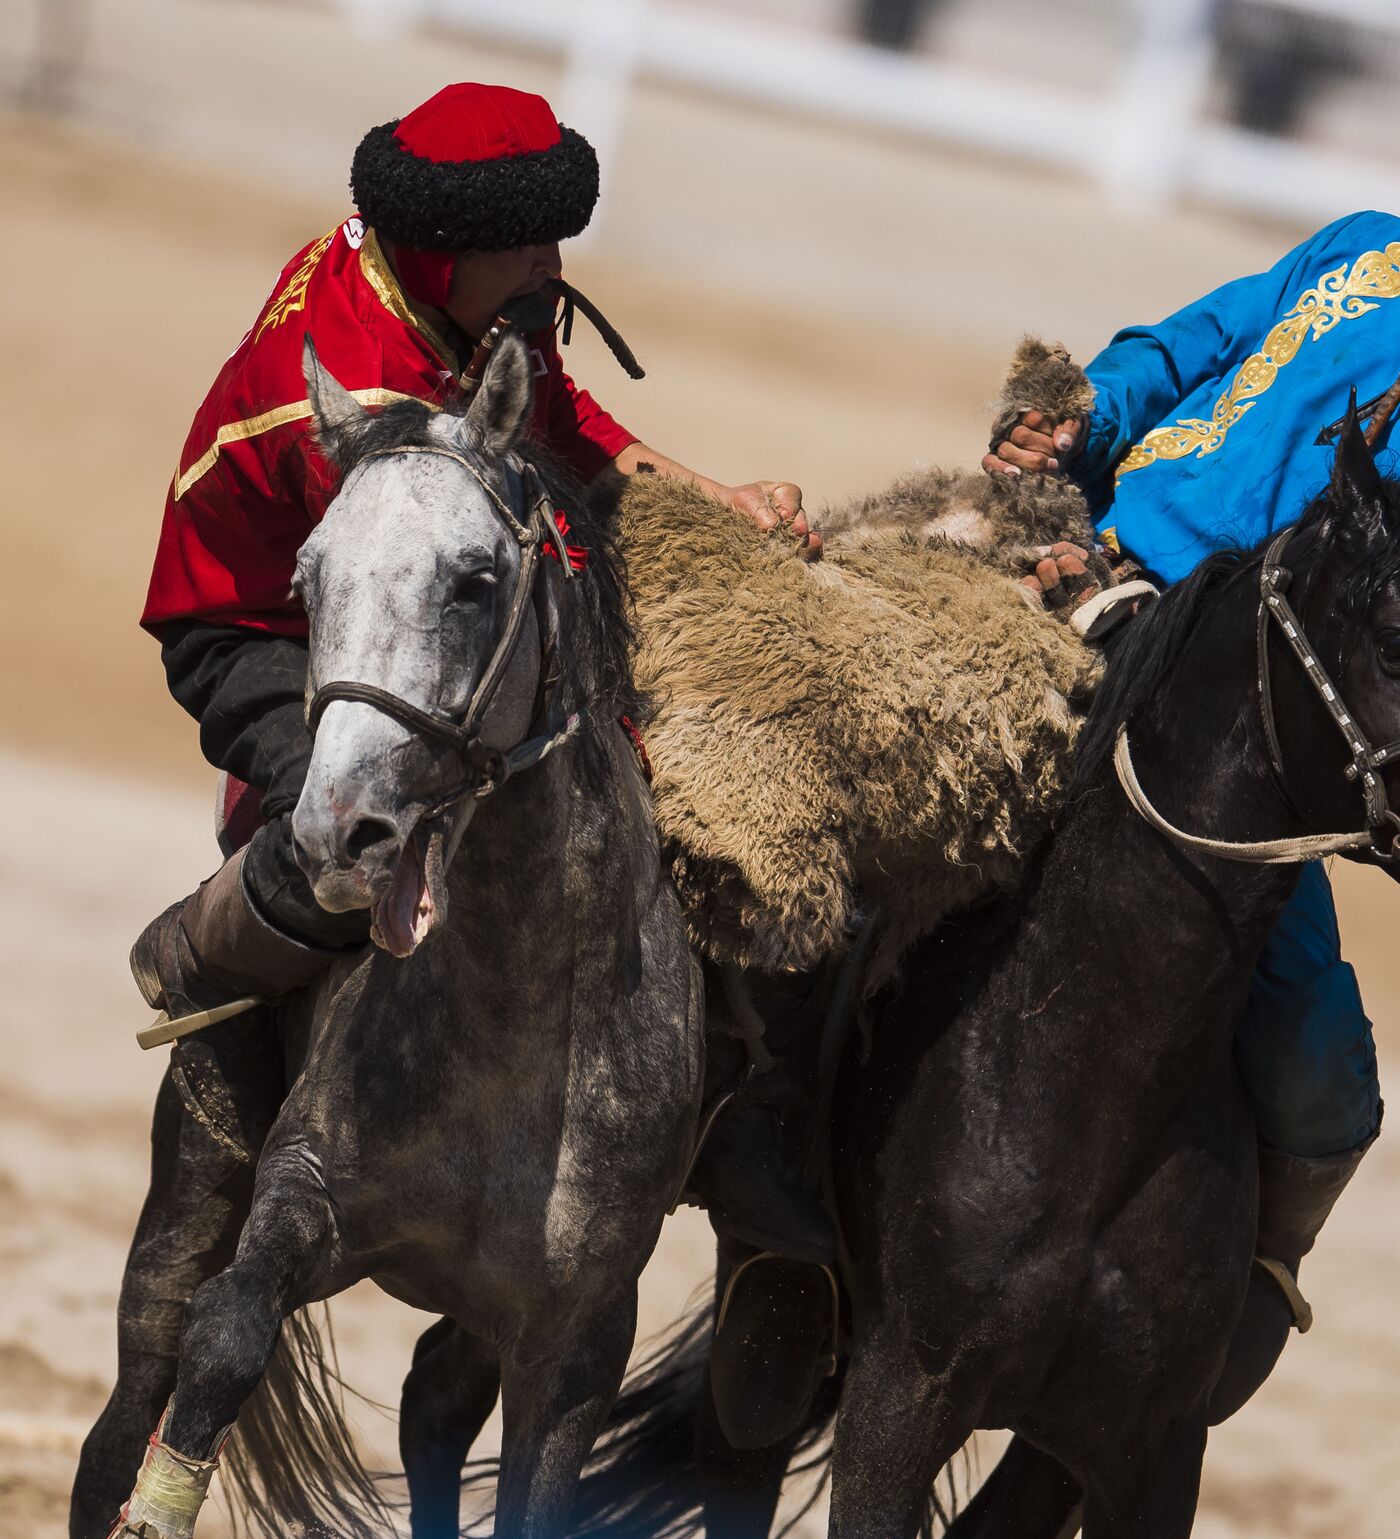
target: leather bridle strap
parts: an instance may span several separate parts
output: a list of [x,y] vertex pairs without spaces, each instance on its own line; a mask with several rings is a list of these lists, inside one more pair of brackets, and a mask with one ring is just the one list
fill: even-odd
[[467,761],[468,773],[461,784],[436,804],[426,816],[438,815],[470,794],[481,798],[496,790],[514,774],[537,763],[578,728],[578,713],[565,717],[556,704],[546,681],[537,718],[543,717],[542,729],[507,751],[488,748],[481,740],[481,727],[516,654],[527,614],[536,602],[540,554],[545,540],[555,545],[566,580],[574,578],[568,551],[547,494],[530,467],[506,462],[520,478],[523,496],[534,494],[527,522],[523,522],[468,457],[450,449],[427,446],[405,446],[364,456],[368,458],[390,458],[404,454],[428,454],[452,460],[465,468],[486,494],[521,546],[521,559],[505,624],[464,712],[456,717],[422,707],[380,686],[353,680],[335,680],[318,687],[307,706],[307,722],[313,736],[328,706],[338,701],[369,705],[415,731],[449,746]]
[[[1359,833],[1309,835],[1266,841],[1225,841],[1189,834],[1169,822],[1153,805],[1140,784],[1132,762],[1126,723],[1119,727],[1115,743],[1113,766],[1130,805],[1153,827],[1183,847],[1230,860],[1266,864],[1301,863],[1335,853],[1367,849],[1382,861],[1400,859],[1400,816],[1390,807],[1381,768],[1400,757],[1400,739],[1373,750],[1312,646],[1295,611],[1284,596],[1293,578],[1281,559],[1293,532],[1289,527],[1276,536],[1266,550],[1260,574],[1260,605],[1257,632],[1257,666],[1261,711],[1271,764],[1283,795],[1296,815],[1298,809],[1289,791],[1273,704],[1268,644],[1271,621],[1278,626],[1350,750],[1351,762],[1344,771],[1347,778],[1360,781],[1365,797],[1367,828]],[[1377,835],[1386,830],[1392,836],[1388,847],[1378,844]]]
[[1366,848],[1372,845],[1371,833],[1311,835],[1267,841],[1239,842],[1220,840],[1189,834],[1171,823],[1155,808],[1140,784],[1131,757],[1127,727],[1120,726],[1115,743],[1114,765],[1120,784],[1132,807],[1153,827],[1180,846],[1206,854],[1241,862],[1264,864],[1291,864],[1307,862],[1331,854]]
[[1292,573],[1281,565],[1281,557],[1293,532],[1291,528],[1281,532],[1269,546],[1262,566],[1259,653],[1262,710],[1271,757],[1281,781],[1284,777],[1279,737],[1274,716],[1267,649],[1267,623],[1271,618],[1281,630],[1351,752],[1351,762],[1344,771],[1348,779],[1359,780],[1364,793],[1369,828],[1376,829],[1388,822],[1400,824],[1391,812],[1381,768],[1400,756],[1400,739],[1373,750],[1310,643],[1298,617],[1284,595],[1292,580]]

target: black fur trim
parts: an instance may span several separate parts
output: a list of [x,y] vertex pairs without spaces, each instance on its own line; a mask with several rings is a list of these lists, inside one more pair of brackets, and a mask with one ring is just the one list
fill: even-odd
[[496,251],[549,243],[579,234],[587,225],[599,193],[599,172],[596,154],[586,138],[561,124],[561,141],[545,151],[484,161],[435,162],[406,150],[395,138],[396,121],[369,130],[354,155],[350,186],[360,216],[389,240],[417,248],[462,251]]

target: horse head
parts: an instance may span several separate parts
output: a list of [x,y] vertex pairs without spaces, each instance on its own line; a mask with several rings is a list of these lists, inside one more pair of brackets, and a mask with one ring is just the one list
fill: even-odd
[[313,755],[293,821],[297,857],[321,905],[331,911],[372,907],[376,939],[397,956],[412,952],[445,912],[445,868],[473,810],[490,755],[512,748],[528,735],[536,707],[542,651],[533,595],[535,561],[528,536],[527,473],[513,454],[526,429],[533,399],[527,353],[517,338],[502,340],[467,412],[459,416],[410,401],[368,414],[322,365],[308,336],[303,363],[318,440],[342,476],[338,495],[299,553],[294,586],[311,620],[307,711],[315,735]]
[[[1306,825],[1326,829],[1371,828],[1374,846],[1346,852],[1352,858],[1379,863],[1400,879],[1400,749],[1400,481],[1381,474],[1358,422],[1354,399],[1338,444],[1329,485],[1304,515],[1278,557],[1283,571],[1282,595],[1299,623],[1293,628],[1276,612],[1261,642],[1261,681],[1266,691],[1265,712],[1277,725],[1275,742],[1285,789]],[[1270,561],[1277,541],[1265,552],[1262,576],[1265,608],[1270,605]]]

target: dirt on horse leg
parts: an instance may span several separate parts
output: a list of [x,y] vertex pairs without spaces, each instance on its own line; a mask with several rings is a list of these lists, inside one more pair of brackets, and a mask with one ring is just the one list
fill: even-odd
[[457,1539],[460,1529],[461,1472],[469,1450],[493,1410],[499,1393],[500,1369],[494,1349],[445,1317],[425,1331],[415,1347],[413,1364],[402,1388],[399,1424],[399,1447],[409,1490],[412,1539]]
[[970,1503],[946,1531],[946,1539],[1070,1539],[1079,1531],[1082,1496],[1078,1482],[1057,1460],[1016,1436]]
[[499,1539],[557,1539],[565,1533],[582,1466],[616,1397],[635,1335],[636,1294],[635,1283],[626,1295],[579,1322],[576,1333],[543,1356],[546,1338],[522,1329],[518,1341],[535,1349],[530,1362],[502,1359],[503,1444],[495,1532]]
[[945,1380],[935,1380],[917,1360],[910,1342],[887,1330],[857,1341],[843,1389],[835,1436],[832,1471],[830,1539],[910,1539],[919,1531],[937,1474],[963,1444],[975,1426],[975,1408]]
[[118,1307],[118,1375],[112,1394],[82,1447],[71,1499],[69,1539],[106,1539],[116,1512],[131,1490],[132,1474],[173,1391],[185,1304],[199,1285],[230,1262],[253,1195],[253,1167],[214,1142],[189,1115],[167,1073],[158,1093],[152,1127],[151,1182],[127,1260]]
[[1194,1525],[1207,1432],[1205,1413],[1192,1419],[1178,1421],[1138,1438],[1121,1438],[1087,1469],[1082,1539],[1188,1539]]

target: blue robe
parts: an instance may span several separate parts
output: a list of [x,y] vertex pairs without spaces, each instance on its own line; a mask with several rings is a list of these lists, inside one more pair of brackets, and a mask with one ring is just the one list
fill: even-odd
[[1319,430],[1342,417],[1353,384],[1362,403],[1382,393],[1400,376],[1400,217],[1367,211],[1328,225],[1265,272],[1229,282],[1158,324],[1124,329],[1087,367],[1097,397],[1089,434],[1073,472],[1088,493],[1099,532],[1169,583],[1182,578],[1212,551],[1229,546],[1253,547],[1267,534],[1295,520],[1327,483],[1333,450],[1316,442]]
[[[1187,575],[1207,554],[1224,547],[1249,547],[1296,519],[1327,483],[1334,449],[1317,441],[1319,431],[1342,418],[1352,385],[1363,403],[1385,392],[1400,375],[1400,216],[1368,211],[1337,220],[1297,247],[1266,272],[1232,281],[1156,325],[1126,328],[1087,366],[1097,397],[1085,446],[1072,471],[1088,494],[1100,537],[1170,583]],[[1373,1039],[1352,970],[1341,958],[1331,889],[1320,865],[1304,866],[1299,884],[1262,953],[1235,1044],[1263,1139],[1293,1155],[1319,1156],[1354,1148],[1374,1133],[1381,1115]]]

